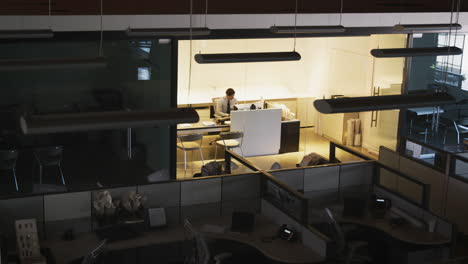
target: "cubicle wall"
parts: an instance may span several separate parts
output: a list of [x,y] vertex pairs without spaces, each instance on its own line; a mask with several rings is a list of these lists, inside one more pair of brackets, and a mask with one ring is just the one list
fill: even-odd
[[[380,147],[379,162],[387,166],[413,178],[414,179],[428,185],[430,189],[429,200],[429,207],[430,211],[440,216],[445,216],[445,211],[447,180],[447,176],[442,172],[426,165],[411,158],[399,155],[398,153],[384,147]],[[384,175],[381,182],[383,186],[406,195],[412,199],[417,200],[417,197],[420,196],[421,189],[415,187],[415,185],[411,182],[395,175],[396,173],[386,172],[381,169],[381,173]]]
[[399,208],[406,212],[408,212],[418,220],[422,220],[426,223],[435,222],[435,232],[440,234],[447,238],[451,239],[451,240],[455,239],[454,232],[456,231],[454,225],[444,218],[437,216],[421,207],[412,203],[407,201],[406,199],[402,198],[400,194],[384,188],[375,185],[373,190],[375,194],[379,197],[390,199],[392,201],[392,205]]
[[[147,185],[108,189],[114,199],[119,199],[125,192],[134,191],[146,195],[145,207],[164,207],[166,211],[168,224],[180,223],[184,218],[194,219],[212,216],[229,215],[234,210],[239,210],[260,213],[260,179],[261,173],[248,173],[250,174],[233,175],[218,177],[207,177],[190,180],[167,182]],[[35,218],[38,223],[38,230],[41,238],[54,238],[62,235],[64,231],[73,228],[75,232],[90,232],[96,227],[93,223],[92,201],[95,191],[85,191],[87,192],[68,193],[27,197],[4,200],[0,200],[0,225],[0,232],[8,235],[10,242],[14,244],[14,221],[18,219]]]
[[290,227],[299,232],[301,241],[307,246],[314,249],[320,256],[325,257],[327,254],[327,244],[331,242],[329,238],[318,231],[309,225],[308,214],[308,204],[309,200],[301,193],[278,179],[274,176],[267,172],[262,173],[262,192],[262,200],[261,213],[271,219],[279,225],[286,224]]
[[468,212],[466,202],[468,191],[468,160],[465,153],[465,155],[455,156],[451,156],[451,158],[449,174],[447,190],[446,211],[446,217],[457,223],[460,230],[468,236]]
[[[468,235],[468,212],[466,209],[466,195],[468,192],[468,159],[460,154],[454,155],[447,153],[443,156],[447,157],[447,161],[436,163],[439,164],[445,164],[446,168],[442,168],[436,167],[423,161],[419,161],[413,158],[402,156],[395,152],[381,146],[379,158],[379,162],[414,178],[430,186],[429,205],[430,211],[439,216],[444,217],[457,224],[458,230]],[[419,191],[412,186],[397,179],[394,174],[388,174],[382,182],[384,187],[404,193],[409,197],[414,197]]]
[[309,198],[314,197],[320,197],[326,200],[332,197],[338,198],[339,195],[350,194],[357,194],[368,192],[371,186],[373,174],[374,161],[364,161],[347,164],[334,164],[302,168],[278,170],[269,172],[277,178],[291,187],[304,193],[305,197]]
[[307,217],[306,222],[310,224],[323,221],[323,208],[332,206],[346,197],[351,197],[368,198],[372,189],[375,161],[364,161],[350,164],[336,164],[302,168],[287,170],[279,170],[269,172],[274,176],[294,189],[303,192],[303,196],[307,201],[305,206],[308,209],[304,210],[303,217]]

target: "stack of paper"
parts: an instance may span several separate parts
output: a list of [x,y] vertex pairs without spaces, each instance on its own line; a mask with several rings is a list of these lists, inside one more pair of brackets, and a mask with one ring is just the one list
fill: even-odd
[[187,123],[182,123],[184,124],[179,124],[180,128],[185,128],[192,127],[192,125]]

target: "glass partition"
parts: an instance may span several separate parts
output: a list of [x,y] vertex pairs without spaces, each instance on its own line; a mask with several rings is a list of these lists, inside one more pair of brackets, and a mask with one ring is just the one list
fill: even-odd
[[300,193],[291,188],[273,176],[267,173],[263,173],[262,186],[262,198],[268,201],[296,220],[302,223],[307,224],[308,218],[308,206],[307,199]]
[[[468,110],[468,85],[466,81],[466,74],[468,70],[466,61],[467,57],[463,54],[448,56],[447,55],[415,57],[409,59],[409,69],[407,81],[407,93],[415,93],[441,91],[445,91],[455,97],[457,102],[451,105],[445,105],[438,107],[411,108],[406,110],[406,132],[407,136],[418,141],[455,153],[467,151],[464,142],[467,122]],[[452,31],[451,34],[447,33],[435,33],[413,34],[412,47],[438,47],[455,46],[467,51],[466,34]]]
[[453,161],[453,168],[450,174],[458,177],[468,182],[468,155],[464,153],[452,156]]
[[376,163],[377,168],[377,172],[374,179],[375,184],[379,186],[390,190],[397,193],[407,200],[417,204],[425,208],[429,208],[430,196],[430,185],[417,180],[402,173],[398,171],[380,163]]
[[[18,187],[18,192],[14,182],[13,169],[0,170],[1,193],[22,194],[72,190],[123,185],[132,185],[170,179],[171,158],[170,127],[129,128],[110,130],[33,135],[22,135],[18,125],[18,114],[25,112],[31,114],[42,115],[56,113],[78,113],[108,111],[149,110],[164,110],[171,107],[171,44],[159,44],[156,40],[146,39],[134,40],[126,38],[123,33],[104,32],[102,52],[104,59],[103,63],[95,64],[64,62],[57,64],[49,60],[75,60],[94,58],[99,55],[99,34],[94,33],[75,32],[71,35],[67,33],[57,33],[55,38],[50,40],[6,41],[0,42],[0,77],[2,81],[2,89],[0,97],[0,119],[3,124],[0,129],[0,146],[3,162],[7,157],[6,151],[13,151],[17,153],[15,170]],[[23,62],[21,66],[13,67],[3,62],[17,59],[28,60],[43,60],[42,65],[36,66],[31,62]]]
[[447,159],[447,154],[446,152],[433,147],[430,145],[420,142],[408,139],[407,138],[404,151],[405,155],[431,166],[432,167],[441,171],[445,171]]
[[[328,159],[328,145],[330,141],[350,145],[358,152],[367,153],[378,153],[380,145],[396,150],[399,115],[399,111],[387,111],[339,114],[319,114],[312,105],[315,99],[328,98],[400,94],[403,80],[405,59],[401,58],[381,59],[370,56],[370,50],[374,48],[401,48],[406,46],[407,34],[378,34],[372,35],[337,37],[283,38],[253,38],[190,40],[180,40],[178,45],[177,86],[177,104],[182,107],[189,106],[196,107],[202,121],[191,125],[185,124],[178,127],[178,134],[191,132],[203,134],[204,139],[203,152],[204,159],[210,161],[217,159],[216,144],[207,144],[219,139],[219,134],[233,129],[245,131],[243,149],[247,159],[261,168],[267,170],[274,168],[295,168],[305,156],[314,153]],[[235,93],[232,111],[254,111],[281,110],[281,122],[277,128],[281,130],[281,135],[276,138],[274,150],[262,151],[265,147],[273,145],[271,141],[264,143],[264,138],[276,131],[269,126],[264,126],[262,133],[258,132],[255,126],[246,122],[236,122],[233,112],[220,117],[216,112],[218,104],[227,109],[227,103],[223,98],[228,87],[234,89]],[[263,52],[270,52],[291,50],[296,42],[296,51],[302,55],[300,61],[244,63],[199,64],[193,59],[193,54]],[[178,151],[178,169],[182,168],[184,162],[183,153]],[[347,132],[349,120],[358,123],[352,133]],[[201,162],[201,157],[195,153],[195,162]],[[243,154],[236,148],[232,148],[236,153]],[[254,142],[248,141],[255,134]],[[249,148],[255,148],[253,155]]]

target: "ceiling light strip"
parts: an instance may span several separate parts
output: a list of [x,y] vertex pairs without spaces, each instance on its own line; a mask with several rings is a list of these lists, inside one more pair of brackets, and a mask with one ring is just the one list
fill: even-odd
[[324,114],[357,112],[374,111],[398,109],[436,106],[456,103],[456,99],[452,96],[446,93],[423,93],[419,94],[392,95],[380,96],[357,97],[349,98],[323,99],[314,101],[314,106],[319,112]]
[[202,36],[211,34],[211,30],[205,26],[201,28],[193,28],[191,33],[190,28],[134,28],[130,28],[126,30],[126,35],[130,37],[153,37],[166,36],[164,37],[173,36],[188,36],[191,34],[194,36]]
[[297,61],[301,59],[301,55],[297,52],[265,52],[261,53],[230,53],[208,54],[195,54],[195,61],[200,64],[215,63],[236,63],[259,62],[264,62],[287,61]]
[[181,123],[195,123],[199,121],[198,113],[193,108],[182,108],[159,112],[141,111],[123,111],[101,112],[72,113],[66,114],[55,114],[24,116],[20,116],[20,124],[22,132],[26,135],[85,131],[115,129],[142,127],[151,127],[175,125]]
[[370,53],[375,57],[380,58],[406,57],[427,56],[439,56],[458,55],[462,54],[463,50],[457,47],[430,47],[426,48],[406,48],[384,49],[372,49]]

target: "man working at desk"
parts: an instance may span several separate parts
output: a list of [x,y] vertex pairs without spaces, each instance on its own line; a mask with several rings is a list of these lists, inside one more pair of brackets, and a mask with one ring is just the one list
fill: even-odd
[[234,109],[234,105],[237,104],[237,99],[234,98],[235,93],[234,89],[230,88],[229,87],[226,91],[226,96],[216,101],[216,108],[215,115],[219,117],[229,117],[232,109]]

